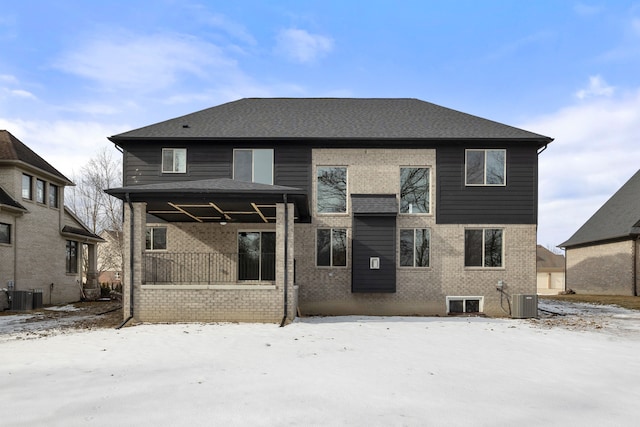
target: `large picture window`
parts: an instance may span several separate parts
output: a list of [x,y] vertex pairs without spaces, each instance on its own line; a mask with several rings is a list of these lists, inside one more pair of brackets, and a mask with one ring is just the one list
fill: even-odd
[[506,150],[500,149],[485,149],[481,150],[471,149],[466,151],[465,155],[466,181],[466,185],[490,186],[494,185],[498,186],[505,185],[506,179]]
[[259,183],[272,185],[274,172],[274,149],[236,149],[234,152],[233,179],[241,181]]
[[275,280],[275,265],[276,239],[275,232],[240,232],[238,235],[238,280],[250,280],[271,281]]
[[146,232],[146,250],[167,250],[167,227],[147,227]]
[[11,225],[9,224],[4,223],[0,223],[0,243],[6,244],[10,244],[11,242]]
[[338,167],[322,166],[317,168],[317,209],[318,213],[345,213],[347,210],[347,167]]
[[503,229],[488,229],[469,229],[465,230],[465,267],[503,267]]
[[78,272],[78,242],[74,241],[69,241],[69,239],[66,243],[66,273],[74,274]]
[[317,229],[317,266],[323,266],[342,267],[346,266],[347,238],[346,228],[336,228],[332,229]]
[[430,171],[429,168],[401,168],[400,173],[400,212],[412,214],[425,213],[430,213],[430,207],[429,176]]
[[430,263],[430,229],[400,229],[400,267],[429,267]]
[[162,148],[162,173],[186,173],[187,154],[187,150],[184,148]]
[[31,200],[32,198],[32,178],[30,175],[24,174],[22,176],[22,198]]

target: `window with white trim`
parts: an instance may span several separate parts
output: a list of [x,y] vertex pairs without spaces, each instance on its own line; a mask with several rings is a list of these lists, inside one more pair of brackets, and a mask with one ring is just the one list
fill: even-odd
[[400,229],[400,267],[429,267],[430,263],[430,229]]
[[273,185],[274,176],[274,149],[234,149],[233,175],[233,179],[240,181],[266,184]]
[[504,244],[503,239],[503,230],[494,228],[485,228],[481,229],[465,229],[465,267],[485,267],[489,268],[502,267],[503,263]]
[[347,210],[347,168],[336,166],[318,166],[317,171],[316,183],[317,213],[345,213]]
[[329,228],[327,229],[317,229],[317,237],[316,265],[322,267],[345,267],[347,262],[347,230],[344,228]]
[[186,148],[162,148],[162,173],[186,173],[187,152]]
[[467,186],[504,186],[506,182],[506,150],[502,149],[467,149],[465,152],[465,182]]
[[425,167],[404,167],[400,169],[400,213],[417,214],[430,212],[430,196],[429,187],[430,169]]
[[483,297],[479,296],[446,296],[447,309],[447,313],[450,314],[477,313],[483,313]]
[[0,223],[0,243],[7,244],[11,244],[11,225],[9,224],[4,223]]
[[167,227],[146,227],[146,243],[145,250],[167,250]]

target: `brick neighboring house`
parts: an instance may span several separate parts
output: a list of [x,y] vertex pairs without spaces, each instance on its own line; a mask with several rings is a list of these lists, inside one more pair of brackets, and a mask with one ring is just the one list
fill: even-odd
[[622,295],[637,296],[640,277],[640,169],[590,218],[573,234],[570,239],[559,245],[566,249],[566,287],[583,294]]
[[561,254],[557,254],[538,244],[537,249],[537,293],[544,295],[556,295],[565,290],[565,257]]
[[298,312],[307,315],[445,315],[449,313],[484,313],[498,316],[508,314],[505,296],[536,293],[537,172],[538,154],[551,142],[550,138],[415,99],[257,98],[232,102],[110,137],[123,151],[124,187],[106,190],[125,202],[125,315],[141,321],[253,321],[276,322],[294,319]]
[[[86,247],[90,256],[89,273],[85,287],[87,293],[96,288],[95,261],[95,245],[102,239],[90,232],[74,214],[63,205],[65,187],[73,183],[5,129],[0,131],[0,289],[12,289],[17,291],[42,290],[42,303],[50,304],[79,301],[83,293],[82,278],[82,247]],[[0,309],[8,307],[7,292],[0,292]]]

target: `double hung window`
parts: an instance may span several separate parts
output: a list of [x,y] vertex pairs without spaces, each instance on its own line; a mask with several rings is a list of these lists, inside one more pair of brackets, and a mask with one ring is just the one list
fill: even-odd
[[272,185],[274,173],[274,149],[236,149],[234,152],[233,179],[240,181],[259,183]]
[[317,213],[345,213],[347,210],[347,167],[325,166],[321,166],[317,168],[316,186],[317,192]]
[[503,267],[503,229],[498,229],[486,228],[484,229],[469,229],[465,230],[465,267]]
[[167,250],[167,227],[146,227],[146,250]]
[[414,167],[406,167],[400,169],[400,213],[418,214],[430,212],[430,204],[429,179],[430,169],[423,167],[418,168]]
[[54,208],[58,208],[59,207],[58,196],[58,186],[57,186],[53,184],[49,184],[49,206]]
[[36,179],[36,202],[44,204],[45,202],[45,187],[46,185],[44,181],[39,179]]
[[470,149],[465,152],[466,186],[504,186],[506,182],[506,150],[502,149]]
[[276,239],[275,232],[240,232],[238,235],[238,280],[252,280],[271,281],[275,280],[275,265]]
[[429,267],[430,263],[430,229],[400,229],[400,267]]
[[186,173],[187,151],[185,148],[162,148],[162,173]]
[[317,229],[317,247],[316,258],[317,266],[334,267],[342,267],[346,266],[347,250],[347,233],[345,228],[331,228],[329,229]]

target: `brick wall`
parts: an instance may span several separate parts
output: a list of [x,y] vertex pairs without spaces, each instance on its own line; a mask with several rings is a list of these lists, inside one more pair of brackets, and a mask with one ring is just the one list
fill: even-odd
[[566,280],[566,287],[573,290],[577,293],[609,295],[633,295],[633,264],[638,261],[633,259],[633,246],[638,243],[630,239],[618,242],[602,244],[578,248],[570,248],[566,250],[567,273]]

